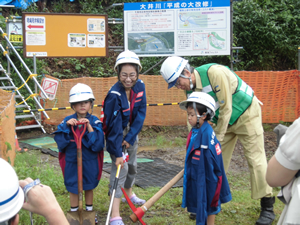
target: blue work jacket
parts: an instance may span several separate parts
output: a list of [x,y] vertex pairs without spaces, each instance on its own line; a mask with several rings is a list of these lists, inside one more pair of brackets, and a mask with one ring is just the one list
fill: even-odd
[[[184,191],[182,203],[183,208],[187,207],[188,211],[197,214],[196,219],[196,225],[205,225],[208,215],[218,211],[220,208],[220,204],[228,202],[232,199],[230,189],[224,169],[221,149],[221,145],[217,139],[211,126],[205,121],[200,128],[197,135],[194,139],[190,152],[187,154],[186,159],[184,177]],[[190,143],[191,131],[188,137],[187,144],[187,150]]]
[[[83,181],[83,190],[91,190],[95,188],[98,184],[102,174],[103,158],[104,138],[104,134],[102,128],[102,124],[99,119],[95,116],[87,114],[86,118],[89,119],[90,124],[93,128],[94,132],[88,132],[87,128],[86,131],[82,138],[82,159]],[[77,194],[78,192],[77,160],[77,145],[74,139],[74,136],[70,126],[65,123],[72,118],[78,119],[76,113],[66,117],[58,127],[56,132],[54,132],[55,136],[54,138],[57,144],[59,151],[59,160],[60,164],[64,177],[64,182],[66,187],[69,192]],[[74,132],[77,128],[77,126],[74,126]]]
[[[108,152],[116,157],[122,157],[122,143],[124,139],[131,145],[133,145],[137,138],[138,134],[142,128],[146,115],[147,104],[146,97],[145,86],[142,80],[138,79],[135,85],[131,88],[130,101],[130,106],[129,104],[125,89],[122,84],[118,82],[112,86],[107,95],[104,102],[103,111],[104,112],[103,127],[105,133],[106,139],[106,148]],[[123,138],[123,131],[127,126],[130,122],[130,129],[126,136]]]

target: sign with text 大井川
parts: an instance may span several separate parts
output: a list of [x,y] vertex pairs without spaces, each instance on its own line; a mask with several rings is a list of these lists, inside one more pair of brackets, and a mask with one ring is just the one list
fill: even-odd
[[178,55],[182,56],[201,55],[230,55],[230,0],[197,1],[186,1],[153,2],[124,3],[124,29],[125,49],[133,51],[140,56],[161,56]]

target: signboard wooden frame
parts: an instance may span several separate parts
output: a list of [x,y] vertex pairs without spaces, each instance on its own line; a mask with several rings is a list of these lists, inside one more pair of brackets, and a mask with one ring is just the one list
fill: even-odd
[[105,57],[108,55],[108,22],[107,15],[90,14],[42,13],[30,13],[24,12],[22,14],[23,28],[24,39],[23,37],[23,45],[24,49],[23,53],[25,58],[33,57],[33,53],[38,57]]

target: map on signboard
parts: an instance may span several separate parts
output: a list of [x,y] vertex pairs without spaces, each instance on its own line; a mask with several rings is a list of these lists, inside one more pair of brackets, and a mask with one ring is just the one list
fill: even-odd
[[210,32],[209,35],[209,40],[210,46],[214,47],[213,48],[221,50],[222,49],[226,49],[226,41],[225,36],[226,38],[226,32],[224,31],[220,31],[222,32]]
[[196,0],[182,1],[171,1],[153,2],[124,3],[124,36],[125,48],[135,52],[138,56],[160,56],[179,55],[183,56],[202,55],[230,55],[230,0],[222,0],[200,1]]
[[160,54],[164,53],[173,54],[174,52],[174,33],[172,32],[159,32],[155,33],[128,33],[128,49],[129,49],[139,54],[149,54],[150,51],[153,54]]
[[219,9],[216,11],[195,11],[189,12],[191,11],[182,12],[178,13],[178,29],[199,29],[203,28],[207,29],[216,28],[225,28],[226,26],[226,9]]

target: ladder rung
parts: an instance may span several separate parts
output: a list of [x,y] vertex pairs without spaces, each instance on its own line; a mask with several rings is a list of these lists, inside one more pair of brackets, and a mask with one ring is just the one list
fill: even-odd
[[31,118],[35,116],[30,114],[28,115],[17,115],[16,114],[15,119],[27,118]]
[[22,126],[18,126],[17,125],[16,130],[26,129],[37,128],[43,128],[43,126],[41,125],[35,124],[37,125],[32,125]]
[[0,86],[0,89],[16,89],[16,87],[12,86]]
[[15,95],[15,98],[22,98],[22,96],[20,95]]
[[22,108],[26,107],[27,109],[27,105],[23,105],[25,104],[21,105],[17,105],[14,107],[18,108]]
[[11,80],[11,78],[7,77],[0,77],[0,80]]

